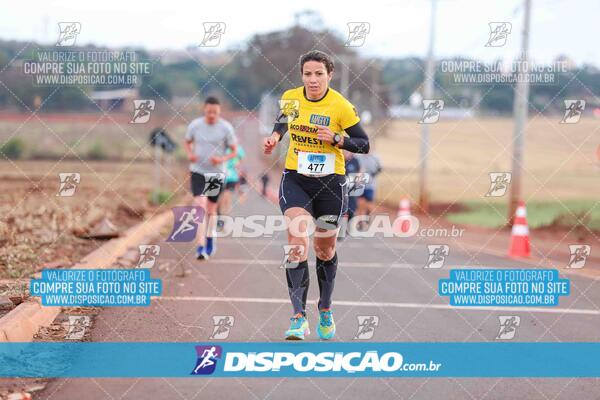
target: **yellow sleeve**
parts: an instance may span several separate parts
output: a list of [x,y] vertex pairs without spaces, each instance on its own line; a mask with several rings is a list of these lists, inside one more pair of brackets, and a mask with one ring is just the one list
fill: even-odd
[[347,100],[343,98],[342,103],[340,110],[340,124],[341,128],[345,130],[345,129],[357,124],[360,120],[358,113],[355,107]]
[[293,93],[293,89],[288,89],[282,94],[281,99],[282,100],[290,100],[294,99]]
[[[300,103],[297,97],[297,92],[295,89],[285,90],[280,99],[279,102],[278,118],[280,118],[282,114],[288,117],[288,121],[295,119],[294,114],[298,115],[299,109],[299,105]],[[280,122],[285,122],[281,121],[277,120]]]

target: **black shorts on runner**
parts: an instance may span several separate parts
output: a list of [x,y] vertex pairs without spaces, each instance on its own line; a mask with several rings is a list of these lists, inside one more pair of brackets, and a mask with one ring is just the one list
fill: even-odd
[[[194,172],[191,172],[191,179],[190,177],[191,184],[191,190],[194,197],[203,195],[205,187],[205,176],[202,174]],[[208,200],[213,203],[217,203],[221,192],[223,188],[214,196],[207,196]]]
[[338,226],[343,215],[347,212],[348,204],[348,184],[345,175],[332,174],[321,177],[311,177],[300,174],[294,170],[284,169],[282,177],[279,192],[279,204],[283,214],[288,208],[295,207],[300,207],[306,209],[316,221],[317,226],[324,229],[334,229]]
[[225,187],[226,190],[233,191],[235,190],[239,182],[237,181],[229,181],[231,182],[226,182]]

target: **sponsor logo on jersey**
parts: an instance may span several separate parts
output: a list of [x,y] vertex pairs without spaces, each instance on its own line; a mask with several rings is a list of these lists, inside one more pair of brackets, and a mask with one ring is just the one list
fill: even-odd
[[321,145],[324,143],[319,139],[315,138],[301,135],[298,135],[293,133],[292,132],[291,137],[294,142],[301,143],[317,145]]
[[316,114],[311,114],[310,119],[310,123],[312,124],[324,126],[329,126],[330,124],[330,117]]
[[293,124],[292,123],[289,127],[294,130],[301,132],[317,133],[318,128],[305,125]]

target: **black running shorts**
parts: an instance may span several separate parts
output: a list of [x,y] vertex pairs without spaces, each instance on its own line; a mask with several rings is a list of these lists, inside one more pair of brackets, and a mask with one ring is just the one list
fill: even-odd
[[[205,185],[206,180],[204,175],[196,172],[191,172],[190,183],[191,181],[191,190],[194,197],[204,195]],[[211,196],[207,196],[209,201],[213,203],[217,203],[222,190],[222,186],[219,191],[216,195]]]
[[345,175],[332,174],[321,177],[312,177],[303,175],[294,170],[285,169],[282,176],[279,192],[279,204],[283,214],[288,208],[295,207],[305,208],[316,220],[317,226],[324,229],[334,229],[338,226],[343,215],[347,212],[348,204],[348,185]]

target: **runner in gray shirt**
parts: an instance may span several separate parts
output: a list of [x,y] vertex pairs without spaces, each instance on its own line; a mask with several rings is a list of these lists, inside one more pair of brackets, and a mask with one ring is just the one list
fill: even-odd
[[[215,221],[217,214],[217,202],[224,185],[224,176],[227,161],[237,155],[237,140],[232,125],[220,117],[220,102],[215,97],[207,97],[203,107],[204,116],[193,120],[189,125],[185,137],[185,149],[190,162],[191,184],[191,190],[194,197],[194,205],[201,207],[205,210],[205,216],[202,223],[198,228],[199,232],[198,237],[197,259],[207,259],[216,251],[216,244],[214,238]],[[209,221],[206,230],[206,240],[204,240],[204,221]],[[227,154],[227,149],[231,149],[231,153]],[[204,183],[209,183],[208,188]]]
[[[366,185],[362,194],[358,199],[357,215],[365,215],[370,216],[375,208],[374,203],[376,184],[376,176],[381,172],[382,168],[380,161],[376,154],[371,153],[369,154],[357,154],[356,156],[359,162],[361,172],[369,174],[369,181]],[[359,229],[366,229],[367,221],[362,221],[359,226]]]

